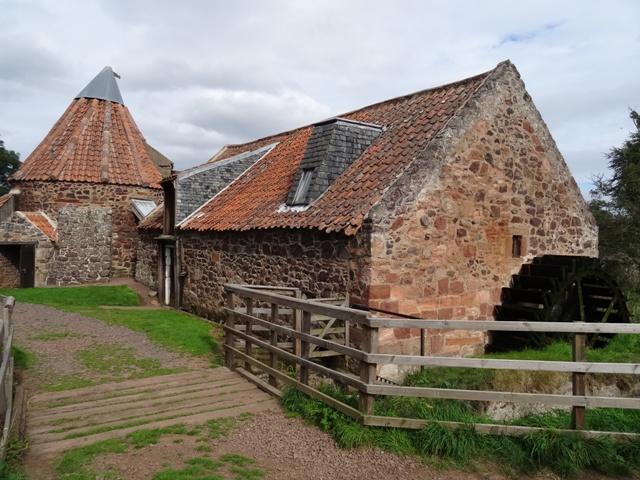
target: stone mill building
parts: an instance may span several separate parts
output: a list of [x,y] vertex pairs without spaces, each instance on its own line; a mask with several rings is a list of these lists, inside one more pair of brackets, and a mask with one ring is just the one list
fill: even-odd
[[[508,60],[490,71],[471,78],[371,105],[321,122],[238,145],[229,145],[205,164],[163,180],[164,208],[158,209],[141,222],[137,279],[159,290],[166,302],[213,318],[221,311],[224,283],[261,284],[295,286],[317,296],[349,295],[351,303],[424,318],[490,320],[502,290],[525,261],[542,254],[597,255],[597,226],[546,125],[532,101],[516,68]],[[432,332],[427,342],[427,354],[470,353],[485,344],[485,332]],[[381,352],[416,353],[419,343],[418,332],[398,329],[380,333]]]
[[77,96],[43,140],[11,178],[12,191],[0,201],[2,223],[0,227],[0,266],[4,271],[2,287],[78,284],[108,280],[112,276],[133,276],[135,271],[138,238],[137,223],[162,200],[161,179],[171,173],[172,163],[148,145],[123,101],[112,68],[105,67]]

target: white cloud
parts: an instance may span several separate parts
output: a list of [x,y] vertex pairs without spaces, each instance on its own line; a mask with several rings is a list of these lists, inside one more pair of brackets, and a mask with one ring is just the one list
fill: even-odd
[[247,141],[379,101],[464,78],[493,68],[497,63],[508,58],[514,62],[578,181],[607,168],[603,153],[622,141],[629,130],[627,108],[640,104],[637,81],[640,76],[640,34],[637,27],[640,5],[636,0],[609,0],[605,6],[594,0],[515,2],[508,0],[443,2],[434,0],[304,0],[213,2],[202,0],[129,0],[125,3],[102,0],[3,0],[0,41],[0,134],[7,147],[19,151],[24,159],[44,136],[74,97],[106,64],[122,75],[120,86],[124,100],[150,143],[176,161],[179,169],[207,159],[225,143]]

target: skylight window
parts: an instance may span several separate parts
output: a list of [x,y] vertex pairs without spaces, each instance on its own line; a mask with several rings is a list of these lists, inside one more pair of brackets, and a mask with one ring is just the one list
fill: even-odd
[[311,181],[312,176],[314,169],[303,169],[292,203],[296,205],[305,204],[306,202],[307,195]]

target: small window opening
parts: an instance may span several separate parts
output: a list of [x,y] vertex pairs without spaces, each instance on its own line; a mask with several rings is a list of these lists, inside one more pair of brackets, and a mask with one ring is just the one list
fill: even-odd
[[292,204],[304,204],[306,200],[308,190],[311,182],[311,178],[314,170],[312,169],[306,169],[302,171],[302,173],[293,200]]
[[513,235],[512,240],[512,258],[518,258],[522,256],[522,239],[523,239],[522,235]]

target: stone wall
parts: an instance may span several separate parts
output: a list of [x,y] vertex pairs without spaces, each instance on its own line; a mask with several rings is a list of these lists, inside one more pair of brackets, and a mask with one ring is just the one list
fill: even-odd
[[350,244],[350,239],[342,234],[328,234],[310,230],[292,229],[288,230],[262,230],[242,232],[183,232],[180,238],[182,263],[182,269],[188,273],[184,290],[184,306],[195,313],[212,318],[220,315],[224,300],[224,284],[229,283],[288,286],[295,287],[322,297],[344,295],[349,287],[350,277],[356,274],[349,271],[358,265],[359,248]]
[[157,203],[162,202],[162,190],[144,187],[122,185],[77,183],[69,182],[19,182],[20,194],[19,204],[22,211],[36,211],[41,210],[57,221],[59,210],[64,207],[86,207],[91,206],[108,208],[112,209],[111,272],[111,276],[120,276],[133,275],[135,271],[136,255],[138,238],[137,233],[137,221],[132,211],[131,199],[153,200]]
[[101,281],[105,281],[109,278],[111,269],[112,211],[108,208],[86,207],[62,207],[58,213],[58,229],[55,256],[47,281],[47,285],[63,285],[93,283]]
[[[35,287],[40,287],[45,286],[54,253],[54,245],[46,235],[32,224],[20,211],[13,213],[0,227],[0,243],[7,243],[16,245],[16,247],[21,244],[32,243],[36,244],[35,253]],[[5,262],[10,261],[10,257],[16,255],[10,250],[6,250],[12,252],[5,256]],[[3,256],[4,249],[0,247],[0,256]],[[18,284],[19,282],[19,272],[18,274]]]
[[0,288],[20,288],[20,273],[19,269],[20,261],[20,246],[16,245],[0,245],[0,272],[3,272],[0,276]]
[[140,231],[137,253],[137,259],[135,277],[137,281],[147,286],[153,290],[158,290],[158,242],[154,239],[161,233],[158,231],[154,232],[144,231]]
[[[403,175],[370,214],[373,226],[372,241],[372,275],[368,298],[370,306],[431,319],[455,319],[482,320],[493,319],[494,305],[500,302],[501,288],[509,285],[511,274],[518,271],[522,264],[541,254],[597,255],[597,227],[579,190],[539,114],[528,97],[518,76],[514,73],[485,84],[461,116],[454,118],[440,137]],[[443,332],[431,332],[427,344],[427,354],[471,354],[481,348],[486,340],[485,332]],[[397,329],[380,333],[382,352],[415,354],[419,347],[418,332]],[[512,259],[512,243],[514,235],[522,238],[522,254]]]

